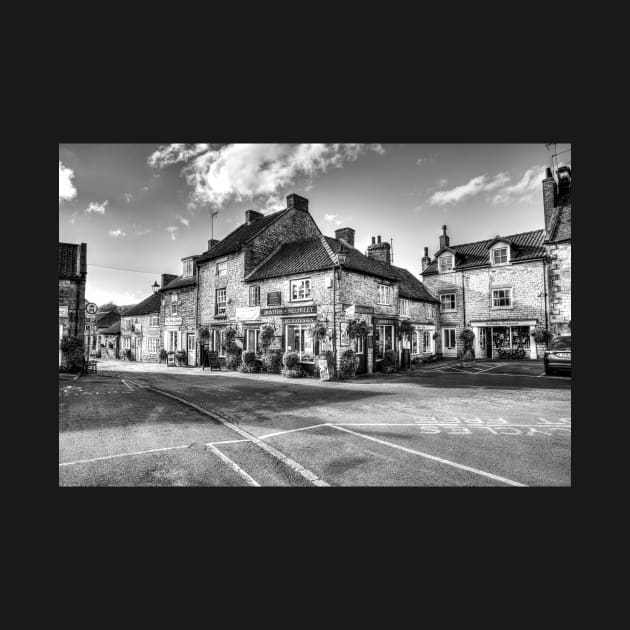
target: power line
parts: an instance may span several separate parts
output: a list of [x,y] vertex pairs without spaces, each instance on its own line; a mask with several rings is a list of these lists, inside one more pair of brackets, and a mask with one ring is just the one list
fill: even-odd
[[116,270],[140,273],[148,275],[155,275],[159,276],[162,273],[136,270],[132,269],[107,266],[100,265],[89,263],[87,263],[87,266],[96,267],[100,268]]

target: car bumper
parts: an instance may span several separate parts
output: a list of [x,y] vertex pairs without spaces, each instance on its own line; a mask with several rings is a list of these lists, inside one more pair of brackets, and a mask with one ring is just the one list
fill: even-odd
[[544,360],[545,370],[571,371],[571,361],[551,360]]

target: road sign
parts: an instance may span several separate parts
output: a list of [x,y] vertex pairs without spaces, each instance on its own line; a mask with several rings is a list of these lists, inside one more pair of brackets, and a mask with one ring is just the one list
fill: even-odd
[[94,303],[87,303],[85,308],[87,313],[90,314],[94,314],[98,311],[98,306]]

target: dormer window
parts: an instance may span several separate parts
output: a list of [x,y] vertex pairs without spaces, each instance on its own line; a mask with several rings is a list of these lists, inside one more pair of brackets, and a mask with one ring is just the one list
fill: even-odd
[[447,254],[440,257],[439,260],[439,271],[443,272],[452,271],[454,264],[454,256],[451,254]]
[[511,255],[511,243],[507,240],[501,239],[498,235],[494,240],[490,242],[488,246],[491,265],[495,266],[500,265],[506,265],[510,263]]
[[183,263],[183,277],[192,277],[193,275],[193,260],[191,259],[189,260],[185,260]]
[[492,250],[493,262],[494,265],[500,264],[504,264],[508,262],[508,247],[498,247]]

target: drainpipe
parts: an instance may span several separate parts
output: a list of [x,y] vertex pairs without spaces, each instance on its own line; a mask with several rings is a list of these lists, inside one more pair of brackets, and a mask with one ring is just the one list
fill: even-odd
[[543,295],[545,308],[544,307],[545,315],[545,329],[548,330],[549,325],[548,304],[547,281],[547,259],[546,255],[543,259],[543,275],[544,291]]
[[333,266],[333,329],[333,349],[335,372],[335,379],[338,375],[337,364],[337,345],[336,322],[336,268],[337,267]]
[[196,364],[201,362],[202,346],[201,341],[198,334],[199,326],[200,326],[199,321],[199,267],[195,262],[196,272],[196,278],[197,282],[196,293],[196,310],[195,324],[197,340],[198,350],[196,354]]

